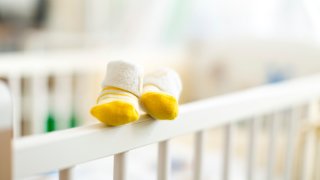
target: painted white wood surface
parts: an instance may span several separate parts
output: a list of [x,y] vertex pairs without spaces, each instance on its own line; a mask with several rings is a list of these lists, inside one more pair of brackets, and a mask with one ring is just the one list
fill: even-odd
[[[315,172],[319,170],[315,167],[316,163],[315,159],[316,143],[317,138],[316,136],[316,132],[313,131],[315,130],[311,130],[306,132],[306,137],[305,135],[306,141],[304,147],[303,161],[302,168],[302,180],[307,180],[314,179]],[[307,122],[309,123],[308,126],[312,126],[317,125],[315,124],[319,122],[320,113],[319,115],[319,98],[315,98],[310,101],[308,108],[308,118]]]
[[170,178],[171,171],[170,152],[170,145],[169,141],[163,141],[158,144],[158,166],[157,179],[160,180],[169,180]]
[[0,118],[0,129],[6,129],[6,130],[11,128],[12,120],[12,107],[11,96],[8,88],[4,83],[0,81]]
[[8,78],[8,84],[12,95],[13,107],[13,132],[14,138],[20,137],[21,135],[22,130],[21,127],[21,98],[22,94],[21,89],[21,78],[20,74],[10,74]]
[[283,112],[275,112],[269,120],[269,132],[267,156],[268,161],[267,162],[267,179],[270,180],[274,179],[274,174],[276,162],[277,146],[278,139],[277,137],[280,124],[283,119]]
[[121,152],[123,153],[116,154],[114,157],[114,170],[113,179],[116,180],[125,180],[127,179],[126,174],[127,176],[127,152]]
[[292,177],[294,168],[293,169],[294,164],[294,160],[295,154],[297,150],[295,148],[295,141],[298,136],[297,129],[298,120],[299,122],[301,119],[301,108],[300,110],[298,106],[297,108],[293,108],[290,112],[290,116],[288,124],[288,128],[286,133],[287,137],[286,149],[287,153],[285,155],[285,162],[284,179],[286,180],[290,180],[294,177]]
[[48,100],[48,79],[46,75],[47,74],[33,74],[31,77],[31,117],[30,121],[31,129],[30,128],[31,134],[40,134],[45,132],[45,121],[43,121],[47,118],[48,106],[47,108]]
[[[124,49],[113,49],[109,48],[98,48],[82,50],[72,50],[56,52],[50,52],[42,53],[44,52],[21,53],[6,53],[0,55],[1,60],[0,63],[0,75],[7,75],[10,73],[19,73],[23,76],[29,76],[35,73],[62,74],[69,72],[97,72],[99,71],[104,72],[108,61],[119,59],[125,59],[134,61],[136,63],[151,65],[155,67],[166,65],[179,65],[183,62],[185,55],[184,49],[151,49],[147,51],[141,48],[137,49],[132,48]],[[150,63],[150,59],[154,59],[154,62]]]
[[262,118],[260,117],[254,117],[249,120],[248,128],[249,126],[248,139],[248,151],[247,158],[247,179],[249,180],[253,180],[255,179],[256,165],[257,147],[257,142],[259,129],[258,129],[260,126]]
[[[39,136],[29,137],[19,139],[14,142],[14,165],[16,178],[43,172],[47,172],[53,169],[61,169],[73,166],[77,164],[123,152],[153,143],[164,141],[180,135],[235,122],[245,118],[251,117],[257,114],[263,114],[270,113],[275,110],[293,106],[300,104],[320,96],[320,75],[294,80],[279,84],[264,86],[241,92],[191,103],[181,106],[180,114],[176,121],[155,121],[150,118],[143,118],[139,122],[119,127],[106,127],[101,124],[97,124],[61,131]],[[33,162],[33,166],[29,166],[29,162]]]
[[51,110],[54,114],[56,122],[56,128],[60,130],[62,129],[66,129],[70,127],[69,121],[72,114],[73,107],[72,98],[72,87],[73,83],[72,82],[72,78],[71,74],[64,73],[66,74],[55,74],[54,77],[54,85],[51,99],[49,100],[53,101],[50,108],[52,108]]
[[194,161],[193,165],[194,169],[194,175],[193,179],[196,180],[202,180],[203,178],[203,171],[204,165],[203,167],[204,159],[204,131],[200,131],[195,134],[194,145]]
[[223,160],[222,179],[224,180],[228,180],[230,179],[230,175],[232,168],[232,164],[231,164],[233,156],[232,152],[233,148],[234,133],[235,125],[233,124],[226,124],[224,128],[224,136],[223,143],[224,141],[223,156]]

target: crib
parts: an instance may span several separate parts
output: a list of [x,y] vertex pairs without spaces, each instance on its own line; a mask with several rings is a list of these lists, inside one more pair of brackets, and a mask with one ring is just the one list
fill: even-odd
[[[314,75],[277,84],[259,87],[235,93],[207,99],[182,105],[178,119],[174,121],[156,121],[147,116],[143,116],[138,122],[120,127],[106,127],[101,124],[97,123],[35,136],[23,137],[19,138],[17,118],[17,109],[12,109],[12,103],[18,102],[16,94],[18,88],[13,88],[19,85],[14,76],[9,76],[10,91],[2,82],[0,86],[1,111],[0,130],[0,141],[1,145],[0,158],[0,180],[19,179],[33,175],[59,169],[59,180],[72,180],[72,169],[79,164],[109,156],[114,156],[113,173],[113,179],[118,180],[130,179],[127,175],[127,155],[131,150],[156,143],[158,148],[157,180],[169,180],[171,175],[170,150],[170,141],[179,135],[188,134],[194,134],[193,179],[198,180],[203,179],[203,162],[206,155],[204,149],[206,132],[210,129],[220,127],[224,131],[223,148],[222,179],[226,180],[230,179],[230,168],[232,161],[231,154],[235,140],[234,131],[235,124],[242,121],[248,123],[248,155],[246,161],[246,180],[255,179],[255,160],[259,155],[256,150],[257,146],[257,136],[259,132],[258,128],[264,116],[271,115],[269,128],[268,159],[266,170],[267,179],[272,179],[275,158],[274,141],[277,137],[277,121],[285,114],[289,117],[286,132],[286,146],[284,178],[288,180],[295,179],[320,179],[320,174],[316,167],[320,166],[320,144],[317,136],[319,117],[320,75]],[[35,78],[33,82],[34,93],[40,93],[36,90],[42,87],[43,79]],[[39,124],[33,128],[34,134],[38,133]],[[33,117],[40,118],[38,112],[34,112]],[[37,108],[42,102],[36,102]],[[60,74],[63,70],[57,68]],[[10,94],[14,95],[11,101]],[[10,136],[14,133],[14,139]]]

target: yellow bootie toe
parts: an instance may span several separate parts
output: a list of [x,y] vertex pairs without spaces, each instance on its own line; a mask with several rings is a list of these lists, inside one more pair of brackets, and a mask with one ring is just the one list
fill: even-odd
[[140,100],[142,104],[146,110],[153,118],[161,120],[172,120],[176,118],[178,114],[178,103],[176,99],[172,96],[166,93],[162,92],[146,92],[141,96]]
[[148,74],[144,76],[143,87],[143,92],[140,98],[140,102],[143,106],[147,113],[151,115],[153,118],[161,120],[174,120],[178,115],[179,107],[179,103],[178,103],[182,87],[180,76],[173,70],[169,68],[161,68]]
[[111,126],[117,126],[127,124],[138,120],[140,116],[139,98],[141,93],[142,88],[142,84],[143,68],[136,64],[130,62],[118,60],[109,62],[107,66],[107,70],[103,81],[102,82],[102,90],[99,95],[97,99],[96,105],[91,108],[91,114],[100,121],[105,124]]
[[133,105],[127,102],[123,101],[114,101],[106,103],[95,105],[91,110],[91,114],[104,124],[111,126],[117,126],[133,122],[139,119],[139,114],[136,109]]

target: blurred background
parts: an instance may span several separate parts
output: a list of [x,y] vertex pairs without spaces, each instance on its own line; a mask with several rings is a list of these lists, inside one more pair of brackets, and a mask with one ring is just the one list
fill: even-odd
[[[161,66],[168,66],[177,70],[183,79],[184,90],[180,102],[185,103],[269,83],[274,83],[293,78],[320,72],[320,1],[314,0],[160,0],[0,0],[0,79],[7,82],[12,91],[15,104],[15,137],[40,134],[96,122],[88,113],[100,90],[100,83],[104,75],[107,62],[112,60],[123,59],[142,64],[147,72]],[[173,153],[173,174],[176,179],[191,179],[190,171],[192,149],[187,152],[185,147],[191,147],[192,137],[186,136],[175,139],[176,149]],[[222,136],[221,130],[212,130],[209,136],[208,149],[210,153],[206,168],[206,179],[220,177],[221,146]],[[111,159],[109,158],[77,167],[74,175],[79,179],[90,179],[94,175],[95,179],[104,179],[112,173]],[[143,179],[155,179],[156,165],[156,153],[143,156],[146,152],[139,150],[141,155],[132,157],[137,161],[144,157],[146,163],[132,166],[130,171],[132,179],[139,179],[143,173]],[[245,147],[246,125],[240,123],[237,129],[239,137],[235,152],[235,165],[232,178],[239,179],[245,173],[243,160],[246,153]],[[276,177],[281,178],[283,174],[281,133],[279,129],[279,159],[276,166]],[[260,156],[257,179],[264,177],[265,157]],[[53,172],[32,179],[54,179],[58,176]],[[261,126],[262,132],[267,131],[268,123]],[[262,133],[261,142],[264,148],[266,139]],[[285,122],[281,122],[281,128],[286,128]],[[146,148],[157,148],[152,146]]]

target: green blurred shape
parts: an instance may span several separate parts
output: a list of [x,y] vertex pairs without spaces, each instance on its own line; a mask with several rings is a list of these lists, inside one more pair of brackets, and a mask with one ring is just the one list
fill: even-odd
[[79,120],[78,122],[78,120],[75,112],[73,112],[69,122],[69,127],[72,128],[79,126],[78,125]]
[[46,132],[51,132],[56,130],[56,122],[54,117],[52,113],[50,112],[49,111],[46,123]]

